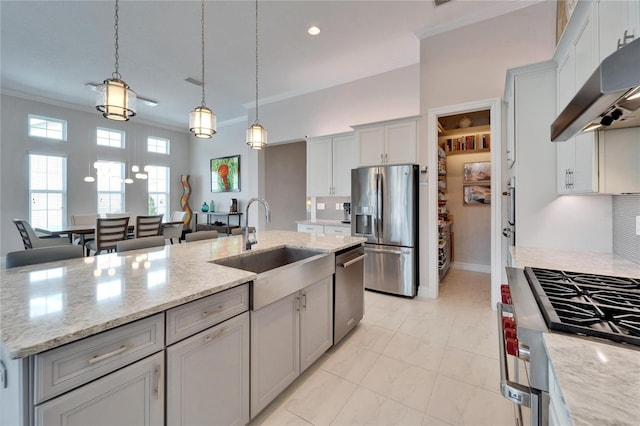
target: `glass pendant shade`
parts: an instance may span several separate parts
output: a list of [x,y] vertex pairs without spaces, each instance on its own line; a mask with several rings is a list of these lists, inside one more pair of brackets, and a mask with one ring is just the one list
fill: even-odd
[[247,144],[253,149],[261,149],[266,146],[267,142],[267,130],[256,121],[247,131]]
[[146,174],[142,173],[138,173],[134,176],[138,179],[145,180],[149,177]]
[[140,170],[140,169],[138,165],[134,165],[131,167],[131,171],[135,173],[139,172]]
[[129,178],[125,178],[123,182],[126,184],[132,184],[134,182],[133,179]]
[[106,80],[97,87],[97,96],[96,109],[101,112],[104,117],[111,120],[120,121],[127,121],[132,117],[136,115],[135,108],[137,97],[136,93],[123,81],[116,78]]
[[207,107],[202,105],[195,108],[189,115],[189,124],[190,130],[197,138],[211,138],[216,132],[217,119],[215,114]]
[[95,178],[91,176],[88,176],[84,177],[84,182],[91,183],[91,182],[95,182]]

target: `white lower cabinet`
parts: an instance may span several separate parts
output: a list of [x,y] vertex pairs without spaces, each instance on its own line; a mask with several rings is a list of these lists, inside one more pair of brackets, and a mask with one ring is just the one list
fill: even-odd
[[549,420],[548,422],[549,426],[570,426],[574,424],[569,413],[556,379],[551,363],[549,363],[548,373],[549,381]]
[[323,233],[325,228],[321,225],[309,224],[305,224],[301,223],[297,225],[297,231],[299,232],[312,233]]
[[249,423],[249,313],[245,312],[233,318],[201,332],[167,348],[167,425],[243,425]]
[[324,225],[299,223],[297,226],[297,232],[316,233],[323,233],[329,235],[351,235],[351,230],[350,226],[328,225]]
[[259,413],[332,345],[333,321],[333,281],[331,275],[299,291],[251,313],[251,419]]
[[34,425],[75,425],[79,426],[94,425],[164,425],[164,352],[159,352],[61,396],[35,407]]

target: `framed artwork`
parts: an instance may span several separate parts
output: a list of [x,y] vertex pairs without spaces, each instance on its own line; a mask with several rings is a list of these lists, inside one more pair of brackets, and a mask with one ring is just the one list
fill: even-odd
[[491,202],[491,188],[489,184],[485,184],[481,185],[469,185],[463,187],[464,205],[471,205],[476,204],[489,205]]
[[481,184],[490,185],[491,179],[491,162],[477,162],[475,163],[464,163],[463,178],[463,185],[474,185]]
[[223,157],[210,160],[211,180],[211,192],[215,193],[220,192],[240,192],[240,155],[236,155],[234,156]]

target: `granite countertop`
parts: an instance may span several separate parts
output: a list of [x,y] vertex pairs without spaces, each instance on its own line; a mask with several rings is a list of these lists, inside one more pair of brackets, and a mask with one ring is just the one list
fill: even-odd
[[[3,347],[11,358],[22,358],[164,311],[168,309],[242,284],[254,279],[257,274],[211,263],[212,260],[243,254],[242,235],[171,245],[153,249],[115,253],[3,270],[0,288],[0,337]],[[287,246],[332,253],[362,243],[365,238],[335,235],[312,234],[287,231],[266,231],[257,233],[258,243],[253,246],[252,252]]]
[[298,224],[323,225],[330,226],[338,226],[349,227],[352,225],[349,223],[344,223],[339,220],[300,220],[295,222]]
[[514,267],[521,268],[527,266],[580,272],[596,274],[640,278],[640,264],[635,263],[618,256],[611,253],[603,253],[576,251],[545,248],[511,246],[510,250],[514,260]]
[[640,352],[635,350],[576,337],[569,337],[555,333],[545,333],[544,342],[555,376],[570,415],[575,425],[637,425],[640,419]]
[[[640,351],[621,345],[607,343],[594,339],[560,333],[544,333],[544,342],[555,376],[572,420],[577,425],[637,425],[640,418]],[[510,248],[515,267],[522,268],[526,266],[617,276],[640,278],[640,265],[609,253],[599,253],[515,246]]]

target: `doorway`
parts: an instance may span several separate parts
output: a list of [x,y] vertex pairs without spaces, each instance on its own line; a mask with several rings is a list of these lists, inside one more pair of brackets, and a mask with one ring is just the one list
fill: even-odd
[[[501,213],[501,180],[502,170],[500,154],[502,150],[501,133],[501,101],[497,98],[432,109],[428,110],[427,132],[428,170],[438,170],[438,158],[439,144],[438,123],[456,122],[457,127],[470,127],[475,122],[482,125],[483,131],[471,132],[476,135],[474,145],[483,144],[482,135],[488,134],[490,150],[481,152],[457,153],[458,159],[452,162],[460,169],[455,171],[457,176],[452,182],[456,187],[452,195],[456,196],[458,215],[466,209],[479,208],[479,212],[489,217],[488,240],[484,239],[484,255],[488,254],[490,259],[488,267],[478,268],[476,263],[483,261],[460,262],[461,269],[478,270],[491,273],[491,303],[493,308],[497,304],[502,270],[501,241],[499,237]],[[428,239],[429,256],[428,283],[428,297],[437,298],[439,290],[439,248],[440,244],[438,202],[438,179],[430,178],[428,182],[428,224],[429,228]],[[474,176],[464,182],[464,173],[465,163],[469,163],[471,168],[476,163],[485,163],[490,161],[490,182],[483,181],[480,185],[472,185]],[[455,239],[462,241],[462,229],[472,229],[469,223],[463,225],[461,216],[458,222],[458,236],[456,236],[456,218],[454,213],[454,238],[453,243],[455,251]],[[489,122],[483,125],[480,117],[488,115]],[[473,215],[464,213],[466,223],[473,219]],[[472,143],[471,139],[465,139],[465,148]],[[449,149],[461,149],[462,145],[456,145]],[[477,167],[489,166],[480,164]],[[466,131],[460,130],[461,134]]]

